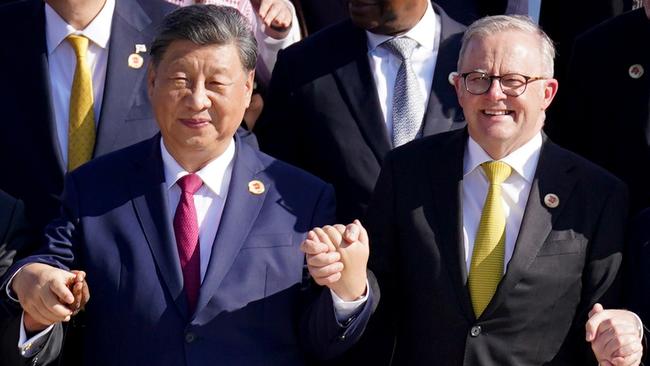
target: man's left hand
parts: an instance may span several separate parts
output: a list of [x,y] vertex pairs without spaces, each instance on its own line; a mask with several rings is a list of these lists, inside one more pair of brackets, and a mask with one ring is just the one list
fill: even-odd
[[615,309],[604,310],[601,304],[595,304],[589,314],[589,319],[586,324],[586,340],[591,343],[592,349],[599,363],[599,366],[635,366],[640,364],[643,352],[638,318],[631,312],[624,310],[613,310]]

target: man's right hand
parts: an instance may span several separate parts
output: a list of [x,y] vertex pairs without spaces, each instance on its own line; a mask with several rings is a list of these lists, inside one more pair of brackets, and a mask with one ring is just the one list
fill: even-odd
[[21,305],[27,316],[25,323],[27,331],[35,331],[60,321],[68,321],[77,309],[85,304],[89,298],[89,294],[85,280],[85,272],[73,273],[40,263],[32,263],[23,267],[12,280],[12,289],[17,294]]

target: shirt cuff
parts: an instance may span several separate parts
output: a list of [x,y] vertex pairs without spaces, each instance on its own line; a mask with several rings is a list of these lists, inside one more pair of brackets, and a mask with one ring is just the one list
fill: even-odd
[[19,299],[18,299],[16,294],[15,293],[11,288],[12,283],[15,276],[28,264],[21,266],[11,277],[7,283],[5,290],[7,297],[16,303],[19,303]]
[[330,291],[333,301],[335,316],[340,325],[346,325],[350,323],[353,319],[355,315],[357,315],[367,301],[370,293],[370,287],[367,281],[366,283],[366,290],[364,295],[358,299],[353,301],[346,301],[339,297],[334,291],[330,289]]
[[25,329],[24,320],[24,311],[21,316],[20,333],[18,344],[19,351],[22,356],[26,358],[30,358],[39,352],[47,341],[49,333],[50,333],[54,326],[54,323],[34,336],[27,340],[27,333]]

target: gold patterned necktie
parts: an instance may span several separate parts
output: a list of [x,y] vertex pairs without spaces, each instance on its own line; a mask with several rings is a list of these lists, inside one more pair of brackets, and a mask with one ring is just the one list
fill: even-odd
[[76,66],[71,91],[69,109],[68,150],[68,171],[71,171],[91,159],[95,141],[95,123],[93,107],[93,101],[92,78],[90,68],[86,60],[86,54],[88,47],[89,41],[87,37],[76,35],[68,35],[67,40],[75,50],[76,60]]
[[491,300],[494,294],[503,274],[505,249],[505,232],[506,222],[501,200],[501,184],[510,176],[512,168],[507,164],[499,161],[492,161],[481,164],[489,182],[489,186],[482,212],[477,232],[471,261],[469,277],[469,287],[474,311],[477,318],[481,315]]

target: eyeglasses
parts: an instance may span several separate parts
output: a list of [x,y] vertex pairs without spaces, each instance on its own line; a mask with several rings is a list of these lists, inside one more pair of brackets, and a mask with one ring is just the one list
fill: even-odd
[[474,71],[459,75],[463,78],[465,89],[470,93],[474,95],[481,95],[487,92],[491,87],[494,80],[498,80],[501,90],[506,96],[517,97],[524,93],[529,82],[547,79],[543,77],[532,77],[514,73],[497,76],[495,75],[489,75],[483,72]]

